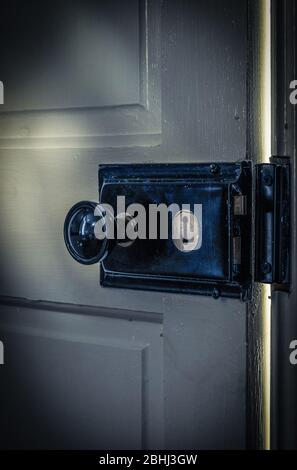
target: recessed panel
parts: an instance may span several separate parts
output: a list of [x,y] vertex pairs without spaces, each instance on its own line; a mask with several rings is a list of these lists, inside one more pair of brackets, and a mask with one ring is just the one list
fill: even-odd
[[115,0],[105,0],[101,1],[91,0],[41,1],[24,2],[20,0],[12,1],[5,0],[1,5],[0,30],[0,78],[4,85],[5,95],[4,103],[1,107],[1,111],[24,110],[39,110],[73,108],[111,106],[139,103],[140,99],[140,60],[139,4],[138,0],[126,0],[122,2]]

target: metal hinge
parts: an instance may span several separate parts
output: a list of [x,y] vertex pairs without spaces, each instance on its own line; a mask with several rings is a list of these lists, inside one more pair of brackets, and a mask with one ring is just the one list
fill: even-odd
[[274,284],[276,289],[288,290],[290,281],[290,171],[289,158],[283,157],[272,157],[269,163],[265,163],[256,165],[256,177],[255,216],[255,281],[263,283]]

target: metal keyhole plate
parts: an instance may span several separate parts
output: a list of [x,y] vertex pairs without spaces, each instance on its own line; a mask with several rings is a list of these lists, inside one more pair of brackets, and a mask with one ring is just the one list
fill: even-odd
[[173,222],[173,235],[172,233],[173,242],[177,248],[179,250],[183,252],[190,252],[201,248],[202,242],[202,209],[201,205],[197,205],[199,208],[198,212],[198,216],[189,210],[182,210],[178,212],[174,215]]

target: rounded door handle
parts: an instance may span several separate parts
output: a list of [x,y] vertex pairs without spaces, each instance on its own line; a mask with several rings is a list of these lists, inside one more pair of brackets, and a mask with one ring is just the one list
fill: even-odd
[[71,256],[78,262],[85,265],[89,265],[97,263],[103,260],[112,249],[114,245],[113,240],[109,240],[106,235],[100,239],[96,233],[96,225],[98,222],[102,232],[106,232],[106,213],[103,207],[95,202],[87,201],[81,201],[74,205],[69,211],[65,219],[64,226],[64,236],[65,244]]

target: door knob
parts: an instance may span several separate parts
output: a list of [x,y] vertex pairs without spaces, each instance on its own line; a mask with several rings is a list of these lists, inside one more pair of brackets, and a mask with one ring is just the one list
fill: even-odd
[[102,261],[112,249],[114,244],[105,236],[99,239],[96,230],[98,222],[102,232],[106,232],[107,228],[106,219],[106,213],[103,207],[94,202],[88,201],[81,201],[74,205],[69,211],[65,219],[64,228],[64,238],[66,246],[71,256],[78,262],[82,264],[89,265]]
[[108,213],[106,209],[101,205],[95,202],[87,201],[82,201],[77,203],[71,208],[66,216],[64,224],[64,238],[67,249],[71,256],[78,262],[85,265],[91,265],[103,261],[117,244],[126,247],[131,245],[133,241],[126,237],[117,239],[118,230],[118,223],[122,218],[125,228],[128,222],[133,225],[134,219],[126,213],[120,214],[116,217]]

